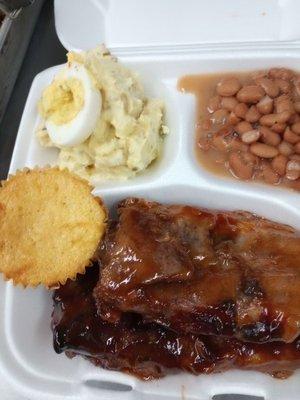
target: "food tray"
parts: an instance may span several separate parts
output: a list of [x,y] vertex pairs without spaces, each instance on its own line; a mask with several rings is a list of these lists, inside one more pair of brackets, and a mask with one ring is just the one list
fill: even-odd
[[20,68],[32,33],[41,8],[45,0],[37,0],[31,6],[23,9],[19,12],[17,17],[13,20],[7,15],[0,26],[0,121],[1,121],[18,74]]
[[[105,42],[122,63],[139,73],[149,95],[161,97],[165,100],[167,111],[166,119],[171,131],[165,141],[163,157],[144,174],[122,183],[110,182],[95,189],[95,194],[102,196],[109,207],[113,207],[118,201],[128,196],[138,196],[166,203],[179,203],[218,209],[247,210],[279,222],[286,223],[300,229],[299,193],[256,183],[251,184],[215,176],[203,169],[196,159],[194,148],[195,98],[176,91],[177,79],[184,74],[251,70],[280,65],[298,70],[300,63],[300,29],[297,19],[298,1],[268,1],[267,6],[260,1],[233,0],[229,3],[219,0],[212,0],[207,4],[194,0],[122,0],[55,0],[56,27],[61,41],[67,49],[84,49],[92,47],[100,42]],[[226,393],[259,396],[267,400],[300,400],[300,370],[286,380],[276,380],[266,374],[236,370],[217,374],[196,376],[179,372],[153,382],[144,382],[123,373],[108,371],[95,367],[80,357],[71,360],[53,351],[50,318],[52,307],[51,294],[44,289],[24,290],[2,283],[3,291],[0,301],[1,318],[0,367],[20,393],[31,399],[110,400],[167,400],[184,399],[211,400],[214,396]],[[56,66],[37,75],[30,90],[20,126],[10,169],[12,173],[19,168],[50,164],[56,160],[57,150],[40,147],[34,133],[39,123],[36,105],[42,91],[61,67]],[[239,42],[235,41],[239,31]],[[137,18],[136,25],[131,19]]]

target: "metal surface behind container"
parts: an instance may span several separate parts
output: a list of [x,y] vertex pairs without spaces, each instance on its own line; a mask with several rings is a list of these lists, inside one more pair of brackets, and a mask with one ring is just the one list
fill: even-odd
[[14,16],[19,13],[20,10],[25,7],[34,3],[34,0],[0,0],[0,9],[2,9],[6,14],[10,14],[10,16]]
[[12,18],[11,16],[6,16],[0,26],[0,121],[1,121],[18,74],[20,68],[34,27],[44,0],[36,0],[32,5],[21,10],[16,18]]

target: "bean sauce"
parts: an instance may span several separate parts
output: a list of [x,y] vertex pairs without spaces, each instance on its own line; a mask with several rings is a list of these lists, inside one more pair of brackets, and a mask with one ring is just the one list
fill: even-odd
[[242,180],[261,181],[268,184],[284,186],[300,190],[300,74],[291,70],[283,68],[273,68],[269,70],[262,71],[184,76],[178,83],[179,90],[195,94],[197,99],[196,122],[196,152],[198,160],[205,168],[218,175],[228,176]]

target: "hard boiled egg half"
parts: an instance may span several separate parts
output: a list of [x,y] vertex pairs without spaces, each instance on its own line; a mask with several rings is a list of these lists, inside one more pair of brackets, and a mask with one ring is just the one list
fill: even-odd
[[44,91],[41,99],[39,103],[39,110],[45,121],[45,126],[51,140],[55,145],[63,147],[69,147],[78,145],[84,142],[93,132],[97,121],[100,116],[102,104],[102,98],[101,93],[95,85],[92,77],[84,65],[76,62],[69,62]]

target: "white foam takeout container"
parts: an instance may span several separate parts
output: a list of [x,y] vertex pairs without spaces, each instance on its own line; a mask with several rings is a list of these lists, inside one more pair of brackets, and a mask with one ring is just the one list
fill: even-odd
[[[247,210],[300,229],[299,193],[266,185],[245,183],[212,175],[201,167],[196,159],[194,149],[195,99],[176,90],[177,79],[184,74],[249,70],[280,66],[300,69],[300,26],[298,20],[300,5],[299,0],[251,0],[211,0],[207,2],[189,0],[55,0],[56,28],[61,41],[67,49],[88,49],[104,41],[121,62],[139,73],[149,95],[164,98],[167,108],[167,122],[171,131],[165,141],[163,157],[143,175],[121,183],[111,182],[95,188],[95,194],[101,195],[109,206],[128,196],[138,196],[166,203],[184,203],[202,207]],[[0,368],[17,390],[27,398],[43,400],[59,399],[82,400],[105,399],[127,400],[142,399],[161,400],[188,399],[209,400],[215,395],[229,393],[259,396],[269,400],[300,400],[300,371],[282,382],[262,373],[233,370],[225,373],[195,376],[184,373],[177,373],[153,382],[143,382],[129,375],[97,368],[80,357],[70,360],[64,354],[58,355],[53,351],[50,318],[52,307],[51,294],[42,288],[23,290],[1,281],[0,314]],[[10,173],[25,166],[32,167],[56,162],[56,150],[42,148],[35,137],[35,131],[39,121],[36,105],[43,89],[61,67],[57,66],[44,71],[34,79],[22,117],[11,165]]]

